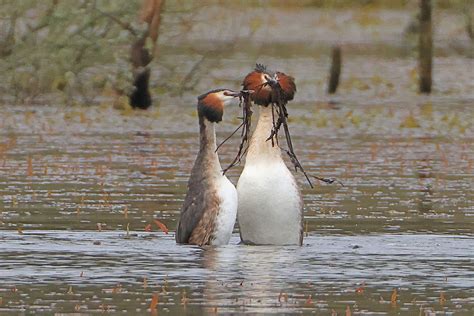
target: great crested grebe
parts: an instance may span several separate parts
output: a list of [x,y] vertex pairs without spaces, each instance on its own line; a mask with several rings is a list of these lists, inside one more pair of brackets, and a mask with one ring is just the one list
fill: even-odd
[[248,74],[243,81],[243,89],[254,90],[250,97],[253,102],[259,106],[259,120],[251,138],[244,168],[237,185],[238,199],[238,211],[237,216],[240,229],[240,236],[243,243],[251,244],[282,245],[302,245],[303,237],[303,204],[302,197],[295,178],[287,167],[282,158],[279,146],[272,141],[268,139],[272,131],[274,115],[271,102],[276,102],[272,88],[278,85],[282,88],[280,96],[286,101],[292,100],[296,91],[296,86],[292,77],[280,72],[270,72],[264,66],[258,65],[254,71]]
[[237,192],[234,186],[223,173],[216,150],[216,142],[215,125],[222,120],[224,108],[232,99],[241,96],[240,92],[224,89],[216,89],[208,92],[198,97],[198,111],[200,131],[200,148],[189,179],[187,192],[176,232],[176,243],[182,243],[200,245],[222,245],[228,243],[232,233],[236,218],[237,206]]

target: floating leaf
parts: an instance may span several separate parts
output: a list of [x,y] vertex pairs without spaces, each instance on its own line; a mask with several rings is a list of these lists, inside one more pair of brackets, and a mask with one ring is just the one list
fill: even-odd
[[378,150],[378,145],[376,143],[372,143],[374,144],[371,144],[371,159],[373,162],[376,158]]
[[418,69],[419,68],[415,67],[411,69],[409,75],[412,81],[415,83],[418,81]]
[[383,21],[377,14],[372,12],[373,11],[362,10],[358,10],[356,12],[358,13],[353,15],[353,20],[361,26],[364,27],[368,27],[378,25],[380,25]]
[[106,312],[109,310],[109,306],[106,304],[102,304],[99,306],[104,314]]
[[396,305],[397,304],[398,294],[397,289],[395,288],[392,293],[391,296],[391,300],[390,300],[392,305]]
[[112,290],[112,292],[113,294],[120,293],[122,289],[122,285],[120,283],[116,285]]
[[400,125],[401,128],[419,128],[420,126],[420,125],[415,117],[410,113],[404,120]]
[[67,85],[67,83],[66,79],[62,76],[57,76],[59,77],[55,77],[51,84],[51,87],[53,90],[57,90],[64,91]]
[[27,161],[27,176],[33,176],[33,172],[32,159],[30,156],[28,156]]
[[427,117],[431,117],[433,112],[433,106],[431,102],[427,102],[423,104],[422,104],[420,108],[421,113],[422,115]]
[[150,305],[150,309],[152,310],[156,310],[159,300],[159,296],[158,293],[153,293],[152,298]]
[[363,294],[365,291],[365,286],[363,285],[359,286],[361,287],[356,288],[355,292],[358,294]]
[[263,24],[263,23],[260,17],[256,17],[252,19],[249,24],[250,26],[251,32],[254,33],[259,29],[260,29]]
[[346,308],[345,315],[348,316],[352,316],[352,313],[349,305],[347,305]]
[[157,226],[166,234],[170,233],[169,232],[169,231],[166,225],[160,221],[156,219],[154,221]]
[[451,118],[448,123],[449,127],[454,128],[452,127],[457,127],[461,125],[460,123],[461,123],[459,118],[457,114],[454,114]]
[[446,303],[447,299],[445,297],[444,292],[441,292],[440,294],[439,303],[440,305],[444,305]]
[[185,306],[186,306],[189,300],[187,297],[187,293],[186,290],[183,290],[181,300],[181,304]]
[[82,124],[87,123],[88,120],[87,119],[84,113],[82,112],[81,111],[79,115],[80,119],[80,123]]
[[351,115],[350,120],[353,125],[358,126],[360,125],[361,121],[361,117],[357,115]]

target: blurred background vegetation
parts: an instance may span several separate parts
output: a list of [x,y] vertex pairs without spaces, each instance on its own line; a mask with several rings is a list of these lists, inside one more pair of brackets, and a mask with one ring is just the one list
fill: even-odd
[[[0,5],[0,92],[2,101],[9,104],[28,103],[46,103],[53,99],[56,103],[89,105],[113,98],[116,102],[128,103],[125,97],[133,91],[133,67],[130,58],[130,47],[139,39],[147,36],[147,24],[141,16],[145,1],[113,0],[43,0],[5,0]],[[265,35],[259,34],[260,29],[271,28],[279,23],[277,16],[272,19],[264,16],[264,10],[283,7],[287,11],[315,8],[353,10],[352,21],[363,27],[376,29],[384,22],[376,10],[403,10],[409,18],[407,25],[400,25],[400,33],[408,34],[416,32],[416,16],[418,1],[412,0],[303,0],[299,1],[267,0],[213,1],[167,0],[160,13],[163,20],[157,45],[147,38],[142,47],[155,56],[149,67],[156,70],[152,75],[150,84],[156,105],[161,94],[179,95],[186,89],[193,89],[200,76],[210,72],[218,62],[223,51],[244,49],[249,53],[261,54],[262,49],[268,52],[280,49],[270,46],[263,48]],[[439,0],[435,2],[435,10],[453,11],[464,20],[460,24],[465,26],[465,34],[472,37],[472,0]],[[296,51],[304,52],[306,45],[304,40],[293,44],[297,46],[278,53],[291,55]],[[473,45],[462,47],[463,53],[469,55]],[[172,58],[185,53],[190,58]],[[231,24],[222,23],[222,19],[233,20]],[[319,22],[315,20],[314,28],[318,28]],[[327,41],[325,47],[332,44]],[[413,50],[413,43],[408,45]],[[314,38],[315,43],[321,39]]]

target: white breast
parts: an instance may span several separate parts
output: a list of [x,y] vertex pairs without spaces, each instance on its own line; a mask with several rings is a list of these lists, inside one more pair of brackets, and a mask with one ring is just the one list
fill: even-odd
[[302,223],[302,203],[301,196],[294,177],[281,159],[271,160],[263,160],[251,164],[247,163],[241,175],[237,185],[238,197],[238,220],[242,239],[245,243],[286,245],[291,244],[299,245]]
[[234,226],[236,219],[238,198],[237,195],[237,191],[234,185],[228,180],[226,176],[222,176],[217,183],[217,188],[220,201],[220,207],[218,215],[216,219],[214,235],[214,240],[212,241],[212,245],[223,245],[228,244],[233,231]]

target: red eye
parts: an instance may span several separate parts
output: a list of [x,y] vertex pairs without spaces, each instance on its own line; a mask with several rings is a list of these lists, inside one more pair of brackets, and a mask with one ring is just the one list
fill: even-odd
[[224,91],[223,94],[226,96],[231,96],[231,95],[228,91]]

